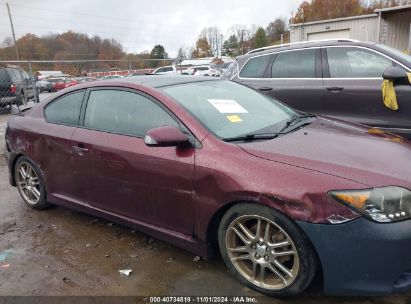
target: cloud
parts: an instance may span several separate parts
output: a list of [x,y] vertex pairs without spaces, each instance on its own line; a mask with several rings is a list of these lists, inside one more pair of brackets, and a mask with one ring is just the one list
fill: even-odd
[[[149,1],[135,0],[90,0],[86,1],[74,0],[67,1],[41,0],[34,2],[28,2],[24,0],[9,0],[17,38],[29,32],[40,36],[52,32],[59,33],[69,30],[85,33],[91,36],[96,35],[106,38],[113,38],[121,42],[127,52],[139,52],[152,49],[155,44],[162,44],[171,56],[175,55],[180,46],[193,46],[203,27],[218,26],[225,35],[231,25],[235,24],[258,25],[266,27],[268,23],[278,17],[290,18],[292,10],[296,10],[301,0],[260,0],[256,1],[242,0],[231,1],[211,0],[206,1],[192,0],[153,0]],[[11,32],[7,14],[6,5],[0,2],[0,43],[7,37],[11,37]]]

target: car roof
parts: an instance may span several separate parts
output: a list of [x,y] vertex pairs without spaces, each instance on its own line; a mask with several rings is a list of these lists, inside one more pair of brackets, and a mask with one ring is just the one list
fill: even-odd
[[372,46],[376,44],[372,42],[364,42],[356,40],[348,39],[327,39],[325,40],[307,41],[277,45],[266,47],[261,48],[253,50],[243,55],[237,57],[237,61],[239,58],[244,59],[260,55],[275,53],[280,51],[301,49],[308,48],[316,47],[333,46],[344,45],[367,46]]
[[137,84],[153,88],[157,88],[174,85],[191,83],[207,81],[213,81],[220,80],[213,77],[198,76],[176,75],[147,75],[143,76],[134,76],[123,78],[115,79],[111,80],[112,83],[116,82]]

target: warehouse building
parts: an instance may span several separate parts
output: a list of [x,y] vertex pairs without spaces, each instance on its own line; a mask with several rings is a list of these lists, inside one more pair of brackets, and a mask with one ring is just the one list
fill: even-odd
[[295,24],[290,24],[290,42],[294,42],[336,38],[346,38],[355,39],[363,41],[370,41],[382,43],[405,52],[411,53],[411,5],[400,6],[375,10],[373,14],[342,18]]

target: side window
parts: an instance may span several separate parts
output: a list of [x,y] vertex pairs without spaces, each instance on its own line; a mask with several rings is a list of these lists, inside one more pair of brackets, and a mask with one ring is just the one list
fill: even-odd
[[84,94],[84,91],[82,91],[63,96],[53,101],[46,106],[45,111],[45,116],[47,121],[51,123],[63,124],[68,125],[76,125],[78,124],[81,107]]
[[143,137],[149,129],[157,127],[169,125],[178,127],[177,122],[166,112],[159,106],[149,99],[136,93],[118,90],[95,90],[90,92],[85,115],[84,126],[93,129],[112,132],[127,135],[138,136]]
[[173,69],[172,67],[166,67],[168,68],[164,68],[165,72],[169,72],[174,70]]
[[393,62],[388,58],[371,51],[362,48],[348,47],[331,47],[327,49],[328,62],[331,78],[367,78],[382,77],[384,70],[388,67],[393,66]]
[[315,67],[317,49],[309,49],[303,50],[289,51],[278,53],[272,66],[272,78],[316,78],[315,74],[316,66]]
[[28,74],[23,70],[21,72],[24,78],[28,80],[30,78]]
[[241,71],[239,76],[245,78],[263,78],[263,75],[268,65],[272,55],[270,54],[266,55],[254,57],[249,59],[244,66]]

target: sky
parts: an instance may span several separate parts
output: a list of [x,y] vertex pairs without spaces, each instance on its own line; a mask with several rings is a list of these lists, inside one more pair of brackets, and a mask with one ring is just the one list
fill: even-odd
[[176,56],[177,50],[181,47],[187,48],[193,46],[202,29],[211,26],[217,26],[222,32],[226,36],[231,25],[238,24],[266,26],[272,21],[279,17],[289,19],[293,10],[295,12],[302,0],[208,0],[204,1],[196,0],[73,0],[39,0],[35,1],[25,0],[0,0],[0,43],[7,37],[12,37],[11,29],[7,13],[6,2],[9,3],[17,39],[27,33],[31,33],[39,36],[51,33],[62,33],[68,30],[87,34],[91,36],[96,35],[106,38],[114,38],[122,44],[126,52],[131,53],[149,51],[157,44],[163,45],[170,56]]

